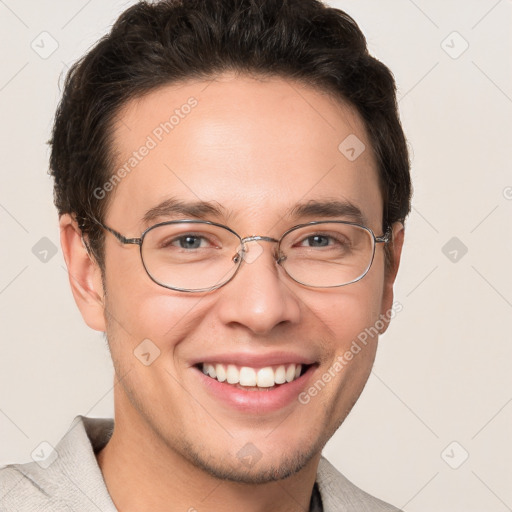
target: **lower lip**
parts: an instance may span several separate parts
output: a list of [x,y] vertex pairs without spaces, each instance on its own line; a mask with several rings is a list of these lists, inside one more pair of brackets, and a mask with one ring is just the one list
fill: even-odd
[[315,370],[317,365],[310,365],[306,372],[292,382],[279,385],[269,389],[264,388],[260,391],[252,389],[250,390],[245,390],[225,382],[222,383],[217,380],[206,375],[200,370],[196,368],[198,375],[209,392],[217,399],[231,407],[247,413],[268,413],[282,409],[295,401],[298,403],[298,396],[303,391]]

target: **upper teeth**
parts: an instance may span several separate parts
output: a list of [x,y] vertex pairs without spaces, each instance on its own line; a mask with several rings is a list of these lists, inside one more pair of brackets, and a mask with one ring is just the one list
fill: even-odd
[[232,364],[225,365],[223,364],[215,364],[203,363],[202,368],[203,373],[221,382],[225,381],[230,384],[238,384],[245,386],[271,387],[277,384],[281,384],[292,381],[300,376],[302,368],[302,364],[296,364],[280,365],[274,368],[269,366],[258,369],[244,366],[239,368]]

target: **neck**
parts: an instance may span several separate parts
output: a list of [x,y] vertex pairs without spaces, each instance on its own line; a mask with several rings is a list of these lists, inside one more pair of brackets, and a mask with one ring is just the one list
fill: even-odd
[[272,509],[285,512],[308,511],[320,455],[316,455],[302,470],[286,479],[262,484],[247,484],[218,479],[193,464],[167,445],[152,429],[148,423],[128,404],[121,408],[117,399],[115,410],[115,427],[110,441],[96,456],[110,495],[117,509],[123,512],[146,510],[172,512],[200,512],[204,510],[214,510],[218,512],[231,512],[238,509],[247,512],[265,512]]

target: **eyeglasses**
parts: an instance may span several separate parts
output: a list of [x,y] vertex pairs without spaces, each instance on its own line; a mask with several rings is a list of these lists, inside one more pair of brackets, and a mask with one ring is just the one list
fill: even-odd
[[150,278],[161,287],[183,292],[203,292],[215,290],[232,280],[241,267],[243,260],[250,264],[264,251],[260,245],[249,249],[248,242],[271,242],[277,244],[274,254],[276,261],[291,279],[307,287],[322,288],[340,287],[359,281],[367,274],[373,262],[376,244],[390,242],[391,232],[389,227],[383,236],[376,237],[370,228],[352,222],[340,221],[315,221],[295,226],[286,231],[279,240],[264,236],[241,237],[229,227],[214,222],[184,219],[159,223],[146,229],[139,238],[128,238],[97,220],[99,225],[112,234],[123,244],[139,245],[143,266]]

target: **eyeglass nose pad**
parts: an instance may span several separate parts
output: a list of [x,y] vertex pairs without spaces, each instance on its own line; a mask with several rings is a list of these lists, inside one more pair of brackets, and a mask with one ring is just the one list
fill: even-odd
[[[244,246],[237,251],[237,253],[233,256],[232,261],[235,264],[239,264],[241,260],[245,259],[245,257],[247,253]],[[276,261],[277,264],[280,265],[287,260],[287,256],[281,252],[278,253],[277,250],[274,253],[274,257]]]
[[241,260],[245,260],[244,259],[247,252],[244,243],[242,243],[236,248],[236,252],[232,259],[233,264],[237,264],[241,263]]

